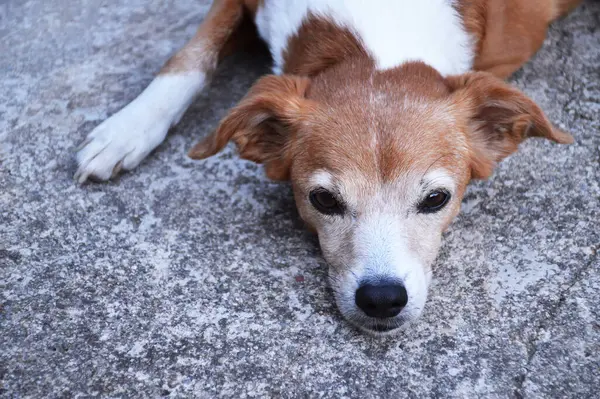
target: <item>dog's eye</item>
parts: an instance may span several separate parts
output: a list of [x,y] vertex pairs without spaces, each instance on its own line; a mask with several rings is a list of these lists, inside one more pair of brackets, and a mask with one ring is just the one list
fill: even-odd
[[420,213],[431,213],[436,212],[442,209],[448,202],[450,198],[450,194],[444,190],[438,190],[429,193],[420,203],[418,206]]
[[324,189],[320,188],[315,190],[310,193],[309,198],[312,205],[320,212],[326,214],[343,214],[343,207],[334,196],[334,195]]

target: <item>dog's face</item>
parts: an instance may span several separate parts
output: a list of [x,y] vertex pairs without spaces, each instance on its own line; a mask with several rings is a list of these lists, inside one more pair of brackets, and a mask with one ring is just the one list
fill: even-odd
[[340,311],[349,320],[366,331],[380,334],[393,331],[418,317],[424,308],[433,264],[439,248],[441,235],[458,211],[467,184],[472,177],[484,178],[490,175],[496,162],[515,150],[526,136],[543,136],[558,142],[569,142],[571,137],[553,128],[536,105],[515,89],[483,73],[445,78],[423,64],[415,63],[383,72],[374,71],[369,65],[351,64],[338,66],[313,79],[285,76],[263,78],[223,121],[215,133],[191,151],[189,156],[201,158],[217,153],[230,139],[235,141],[242,157],[265,164],[268,177],[291,180],[299,213],[309,226],[317,232],[324,256],[330,266],[330,279]]
[[458,210],[467,177],[441,167],[436,167],[434,158],[429,160],[430,168],[424,163],[399,172],[392,180],[387,181],[358,170],[341,173],[323,168],[293,182],[297,206],[304,220],[317,231],[324,256],[330,266],[329,277],[341,312],[359,327],[376,332],[390,331],[418,317],[423,309],[431,276],[431,266],[439,249],[441,234]]

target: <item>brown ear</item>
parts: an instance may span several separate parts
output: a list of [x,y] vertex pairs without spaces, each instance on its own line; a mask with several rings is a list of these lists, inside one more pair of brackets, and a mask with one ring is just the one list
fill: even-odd
[[490,176],[496,164],[510,154],[516,151],[520,143],[528,137],[543,137],[559,143],[567,144],[573,142],[572,136],[552,126],[543,112],[531,99],[517,89],[490,74],[482,72],[475,72],[457,76],[452,76],[447,78],[450,85],[454,92],[456,104],[467,113],[472,162],[472,178],[486,178]]
[[237,106],[222,120],[216,130],[210,135],[193,147],[188,154],[192,159],[202,159],[213,155],[220,151],[231,140],[235,142],[241,157],[259,163],[265,163],[267,177],[277,180],[284,180],[288,178],[291,159],[289,152],[290,137],[295,129],[301,124],[308,111],[310,101],[305,99],[305,95],[309,85],[309,79],[295,76],[278,76],[270,75],[260,79],[250,90]]

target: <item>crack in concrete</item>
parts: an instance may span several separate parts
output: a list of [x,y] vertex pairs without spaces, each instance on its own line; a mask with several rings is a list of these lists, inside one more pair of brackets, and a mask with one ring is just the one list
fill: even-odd
[[526,343],[527,351],[527,358],[526,363],[523,367],[525,371],[514,378],[515,382],[515,387],[513,391],[515,397],[519,399],[524,398],[522,390],[525,382],[531,371],[530,366],[538,350],[539,342],[542,331],[546,330],[552,325],[559,313],[559,312],[566,301],[567,295],[573,288],[578,283],[582,280],[584,276],[593,266],[598,258],[598,251],[600,248],[600,243],[593,246],[591,258],[586,265],[576,272],[566,288],[561,291],[557,302],[549,306],[548,317],[542,319],[537,326],[531,339]]

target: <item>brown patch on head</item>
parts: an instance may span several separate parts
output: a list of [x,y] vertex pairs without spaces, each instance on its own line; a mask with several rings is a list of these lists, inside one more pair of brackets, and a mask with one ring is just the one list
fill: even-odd
[[412,62],[384,71],[377,71],[371,58],[359,53],[347,60],[331,65],[312,78],[287,75],[266,77],[260,80],[222,122],[214,133],[190,151],[192,158],[204,158],[221,150],[229,140],[235,141],[242,157],[257,162],[265,163],[267,175],[275,179],[292,178],[295,186],[302,186],[316,170],[327,170],[334,174],[354,174],[369,182],[390,183],[409,173],[423,173],[432,168],[442,168],[452,175],[457,185],[457,193],[462,194],[470,178],[484,178],[490,175],[496,163],[517,149],[519,143],[529,136],[545,137],[560,143],[572,142],[570,135],[553,128],[538,106],[516,89],[487,73],[474,73],[444,78],[434,69],[420,62]]
[[284,73],[306,76],[315,76],[330,67],[350,58],[359,57],[364,58],[368,55],[357,39],[348,29],[337,26],[326,19],[320,18],[310,14],[305,19],[296,34],[289,39],[284,55]]
[[425,170],[433,163],[443,167],[458,163],[457,159],[467,154],[467,147],[462,134],[455,128],[451,104],[449,100],[451,91],[443,77],[433,69],[420,62],[410,63],[385,71],[375,71],[372,61],[363,58],[334,66],[314,79],[307,97],[319,104],[320,112],[306,122],[310,129],[306,134],[297,136],[293,174],[297,176],[308,175],[315,169],[324,169],[336,172],[356,171],[369,180],[385,182],[392,181],[410,169],[420,168]]

